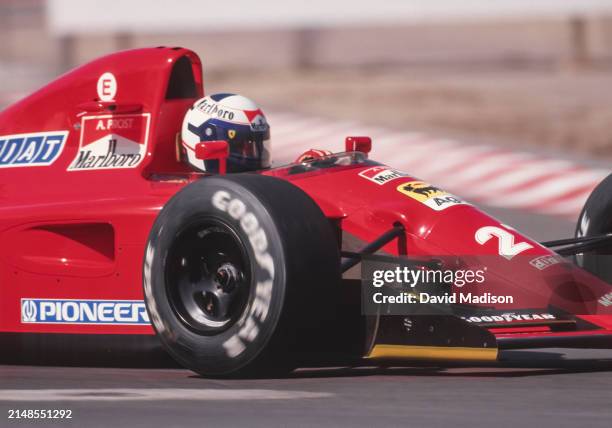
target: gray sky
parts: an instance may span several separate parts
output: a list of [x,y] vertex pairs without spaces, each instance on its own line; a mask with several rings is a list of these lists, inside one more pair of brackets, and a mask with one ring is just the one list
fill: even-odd
[[48,0],[49,26],[56,33],[77,32],[106,32],[110,31],[163,32],[221,30],[225,29],[234,31],[243,28],[272,28],[302,26],[331,26],[341,24],[366,24],[457,19],[474,19],[494,17],[566,15],[572,13],[596,14],[606,12],[612,15],[612,0],[380,0],[257,0],[92,0]]

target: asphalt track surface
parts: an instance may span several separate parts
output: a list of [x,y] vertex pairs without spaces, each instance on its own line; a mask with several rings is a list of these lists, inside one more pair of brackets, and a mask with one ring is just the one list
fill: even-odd
[[[148,427],[197,426],[206,427],[229,426],[261,427],[290,426],[349,426],[364,427],[387,426],[436,427],[610,427],[612,423],[612,352],[605,350],[544,349],[524,351],[505,351],[501,362],[483,366],[451,366],[423,365],[414,367],[380,368],[375,367],[302,369],[285,378],[229,380],[205,379],[168,363],[156,368],[138,368],[141,357],[109,367],[84,367],[93,365],[87,361],[82,362],[83,367],[0,365],[0,426]],[[491,210],[498,218],[541,240],[570,236],[574,225],[564,220],[507,211]],[[68,409],[73,412],[71,420],[24,420],[8,419],[9,409]]]

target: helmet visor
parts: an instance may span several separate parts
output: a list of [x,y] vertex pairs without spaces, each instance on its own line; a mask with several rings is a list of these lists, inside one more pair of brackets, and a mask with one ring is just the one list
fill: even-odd
[[231,170],[256,170],[270,167],[270,133],[269,129],[262,131],[254,131],[241,129],[229,130],[226,138],[230,147],[229,163],[237,167]]

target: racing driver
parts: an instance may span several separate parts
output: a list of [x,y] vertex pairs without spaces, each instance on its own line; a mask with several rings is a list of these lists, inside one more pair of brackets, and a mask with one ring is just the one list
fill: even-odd
[[[187,162],[198,171],[213,173],[217,173],[219,169],[218,160],[200,160],[195,157],[195,145],[201,142],[221,140],[227,141],[229,146],[229,155],[227,159],[227,172],[245,172],[266,169],[271,166],[270,141],[270,127],[262,110],[251,100],[241,95],[226,93],[220,93],[207,96],[196,101],[186,114],[183,121],[181,133],[182,144],[186,153]],[[329,151],[311,149],[299,156],[296,162],[300,163],[328,155]]]

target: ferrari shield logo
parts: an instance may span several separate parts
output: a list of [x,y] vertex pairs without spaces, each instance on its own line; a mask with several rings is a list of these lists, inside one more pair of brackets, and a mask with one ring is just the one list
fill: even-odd
[[236,135],[236,131],[232,129],[228,130],[228,136],[230,139],[234,139]]

